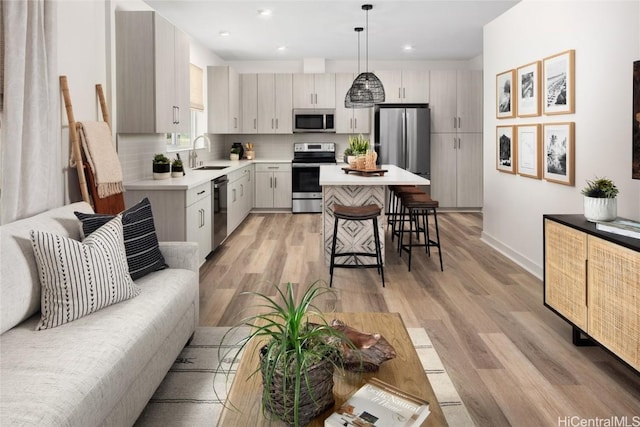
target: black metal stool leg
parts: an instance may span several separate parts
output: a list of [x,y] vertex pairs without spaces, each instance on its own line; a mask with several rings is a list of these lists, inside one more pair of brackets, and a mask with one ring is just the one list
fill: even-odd
[[441,271],[443,271],[443,267],[442,254],[440,242],[439,231],[437,217],[436,209],[434,207],[433,212],[434,220],[436,233],[437,245],[439,256]]
[[385,286],[384,269],[383,264],[381,248],[380,241],[378,226],[377,218],[373,218],[374,235],[376,250],[376,259],[378,266],[378,273],[381,275],[383,288]]
[[330,282],[329,286],[332,287],[333,274],[334,270],[335,260],[336,246],[338,227],[338,220],[339,220],[336,216],[334,219],[334,230],[332,242],[332,246],[330,262]]

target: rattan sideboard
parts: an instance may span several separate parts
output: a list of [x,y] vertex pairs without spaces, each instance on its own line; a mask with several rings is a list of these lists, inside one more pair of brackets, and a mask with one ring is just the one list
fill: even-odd
[[543,215],[544,231],[544,305],[573,325],[573,342],[577,345],[599,344],[636,371],[640,373],[640,239],[633,238],[597,230],[595,224],[587,221],[582,215]]

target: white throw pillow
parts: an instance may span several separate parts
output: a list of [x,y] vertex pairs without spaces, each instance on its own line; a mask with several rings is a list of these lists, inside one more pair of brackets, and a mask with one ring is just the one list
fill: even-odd
[[81,242],[44,231],[31,231],[31,238],[38,267],[42,289],[41,302],[41,318],[35,330],[51,328],[73,321],[108,306],[133,297],[139,294],[140,290],[133,282],[129,274],[124,245],[122,220],[118,215]]

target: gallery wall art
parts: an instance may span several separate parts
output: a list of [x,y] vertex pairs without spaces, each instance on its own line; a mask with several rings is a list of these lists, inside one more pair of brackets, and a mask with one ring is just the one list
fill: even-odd
[[516,151],[518,156],[517,165],[517,173],[522,176],[538,179],[541,179],[542,157],[540,130],[541,126],[538,124],[531,124],[529,125],[521,125],[517,126],[516,137]]
[[547,123],[543,125],[543,132],[544,144],[543,151],[544,155],[543,166],[543,178],[548,181],[571,186],[574,186],[575,166],[574,134],[575,126],[574,122],[567,122],[565,123]]
[[496,102],[497,108],[496,117],[500,119],[515,117],[515,102],[514,98],[515,82],[515,70],[510,70],[499,74],[496,77]]
[[520,117],[540,116],[540,62],[537,61],[521,67],[517,68],[517,115]]
[[575,112],[575,50],[569,50],[543,59],[543,71],[544,93],[543,97],[544,109],[544,114],[550,115],[559,114],[570,114]]
[[516,147],[514,137],[514,126],[496,126],[496,166],[497,170],[514,174],[516,171],[516,163],[517,159],[516,154]]

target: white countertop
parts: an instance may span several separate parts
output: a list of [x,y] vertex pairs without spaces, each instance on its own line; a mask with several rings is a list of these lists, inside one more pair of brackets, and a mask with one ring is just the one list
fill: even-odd
[[382,176],[365,176],[351,172],[347,175],[342,168],[348,166],[344,163],[336,165],[320,165],[320,186],[327,186],[372,185],[430,185],[430,180],[405,170],[394,165],[381,165],[380,168],[388,171]]
[[198,170],[185,168],[186,175],[178,178],[171,178],[162,180],[147,179],[124,183],[125,190],[187,190],[201,185],[219,177],[230,173],[245,166],[256,163],[291,163],[291,159],[286,160],[282,159],[255,159],[253,160],[241,160],[237,161],[227,160],[215,160],[203,162],[204,166],[228,166],[224,169],[218,170]]

